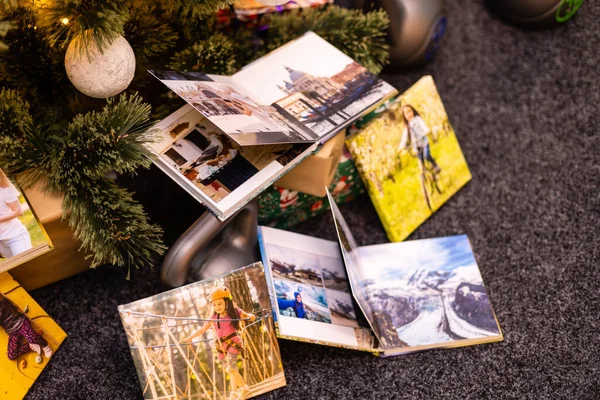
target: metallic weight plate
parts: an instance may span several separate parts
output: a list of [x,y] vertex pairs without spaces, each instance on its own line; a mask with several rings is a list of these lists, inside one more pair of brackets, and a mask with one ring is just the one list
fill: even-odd
[[382,6],[389,15],[390,23],[388,34],[390,45],[390,60],[393,65],[416,65],[427,61],[433,57],[445,30],[446,21],[444,17],[441,0],[380,0]]
[[229,272],[260,260],[260,255],[257,244],[258,208],[257,201],[252,201],[227,221],[221,221],[209,212],[205,212],[170,248],[166,256],[161,269],[161,280],[167,287],[178,287],[188,283],[205,279]]

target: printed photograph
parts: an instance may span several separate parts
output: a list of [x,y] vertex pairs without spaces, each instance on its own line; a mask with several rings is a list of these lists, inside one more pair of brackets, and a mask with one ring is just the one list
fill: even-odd
[[[357,327],[356,314],[352,300],[352,296],[341,255],[334,257],[340,253],[336,252],[331,256],[299,250],[290,247],[286,247],[267,242],[265,245],[269,259],[269,264],[273,279],[281,315],[293,316],[345,326]],[[282,310],[291,307],[296,311],[299,307],[309,311],[292,313]],[[296,235],[299,242],[308,239],[300,235]],[[306,242],[306,250],[314,249],[309,242]],[[297,292],[302,300],[298,302]],[[295,300],[294,305],[289,301]]]
[[245,67],[231,77],[191,72],[161,71],[149,71],[153,75],[207,118],[240,145],[245,146],[284,143],[310,143],[338,131],[371,107],[397,93],[393,87],[375,76],[336,48],[314,33],[310,32],[279,48]]
[[341,258],[335,258],[319,255],[319,263],[322,267],[321,272],[326,295],[333,323],[338,325],[358,327],[356,312],[352,300],[352,296],[344,264]]
[[289,317],[293,317],[317,322],[332,323],[331,315],[323,286],[315,286],[303,284],[289,280],[273,278],[275,293],[280,314]]
[[[187,73],[180,75],[174,71],[151,71],[153,75],[208,119],[220,130],[242,146],[279,143],[305,142],[314,141],[309,137],[304,137],[288,126],[284,120],[272,106],[258,104],[234,87],[234,82],[228,77],[222,77],[197,73]],[[191,78],[196,80],[186,80]]]
[[391,241],[402,241],[439,208],[471,179],[471,174],[432,78],[426,75],[403,94],[354,124],[350,130],[350,136],[346,142],[388,236]]
[[241,399],[253,397],[281,387],[286,384],[276,335],[263,265],[257,263],[222,276],[198,282],[129,304],[118,306],[145,399],[186,399],[190,398]]
[[299,38],[279,48],[235,74],[232,78],[249,93],[253,94],[254,99],[262,104],[272,105],[283,118],[302,134],[310,135],[316,139],[338,130],[373,105],[397,92],[392,86],[379,79],[339,50],[314,33],[310,32]]
[[25,198],[17,187],[0,168],[0,273],[15,266],[15,263],[19,260],[23,261],[30,258],[34,253],[37,255],[50,249],[51,243],[38,220],[37,220]]
[[362,261],[359,256],[359,248],[342,214],[328,189],[327,195],[335,226],[344,263],[346,268],[351,290],[356,301],[373,332],[379,337],[379,326],[375,323],[374,310],[365,291],[360,290],[362,284],[366,279],[363,272]]
[[194,125],[188,121],[184,120],[179,122],[163,136],[169,135],[170,139],[169,143],[161,149],[160,153],[163,160],[190,181],[199,189],[217,203],[272,162],[284,156],[287,151],[291,150],[291,145],[280,145],[262,146],[258,148],[242,148],[206,120],[201,120]]
[[469,242],[466,235],[360,247],[361,264],[369,266],[363,270],[365,281],[361,282],[361,287],[373,309],[373,316],[379,328],[381,345],[386,349],[414,346],[440,344],[468,339],[477,339],[501,335],[500,330]]
[[0,377],[1,399],[14,400],[26,398],[27,393],[45,368],[51,361],[67,335],[58,325],[23,288],[9,273],[0,273],[0,345],[2,353],[0,357]]

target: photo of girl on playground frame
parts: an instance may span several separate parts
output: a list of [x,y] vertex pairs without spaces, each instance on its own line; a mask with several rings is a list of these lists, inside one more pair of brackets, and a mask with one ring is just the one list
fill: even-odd
[[286,385],[279,348],[273,324],[271,305],[262,264],[256,263],[222,276],[191,284],[126,305],[118,306],[145,399],[163,398],[167,399],[210,398],[234,400],[249,398]]
[[402,241],[471,179],[471,174],[432,78],[427,75],[400,96],[366,116],[350,128],[350,135],[346,142],[388,236],[391,241]]

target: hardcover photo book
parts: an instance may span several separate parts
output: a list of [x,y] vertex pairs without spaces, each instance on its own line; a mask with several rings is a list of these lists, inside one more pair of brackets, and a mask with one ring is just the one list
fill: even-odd
[[24,398],[29,390],[67,336],[57,323],[45,312],[8,272],[2,272],[0,276],[0,347],[2,351],[0,358],[0,398],[8,400],[19,400]]
[[274,328],[272,312],[263,265],[259,262],[220,276],[197,282],[119,307],[119,311],[142,389],[144,399],[241,399],[253,397],[283,387],[286,383],[278,343]]
[[462,187],[471,180],[471,174],[432,77],[426,75],[405,92],[381,106],[356,122],[351,128],[346,143],[389,239],[394,242],[402,241],[456,193]]
[[15,267],[51,250],[52,243],[45,230],[24,196],[12,180],[10,180],[0,169],[0,273]]
[[500,341],[503,337],[467,236],[463,235],[358,247],[336,204],[328,194],[339,243],[266,227],[259,227],[259,241],[278,335],[284,338],[367,351],[386,356],[437,348],[448,348]]
[[286,44],[248,65],[232,76],[207,75],[199,72],[148,71],[193,107],[235,142],[242,146],[288,143],[305,143],[324,142],[366,112],[397,93],[393,87],[375,76],[339,50],[311,31]]

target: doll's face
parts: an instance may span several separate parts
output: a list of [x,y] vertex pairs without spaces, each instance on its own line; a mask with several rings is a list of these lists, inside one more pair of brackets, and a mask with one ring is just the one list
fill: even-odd
[[215,312],[219,314],[223,314],[224,313],[226,308],[225,301],[224,299],[217,299],[212,303],[214,308]]
[[414,113],[411,107],[407,106],[406,105],[403,109],[404,117],[405,115],[406,120],[410,121],[414,117]]

